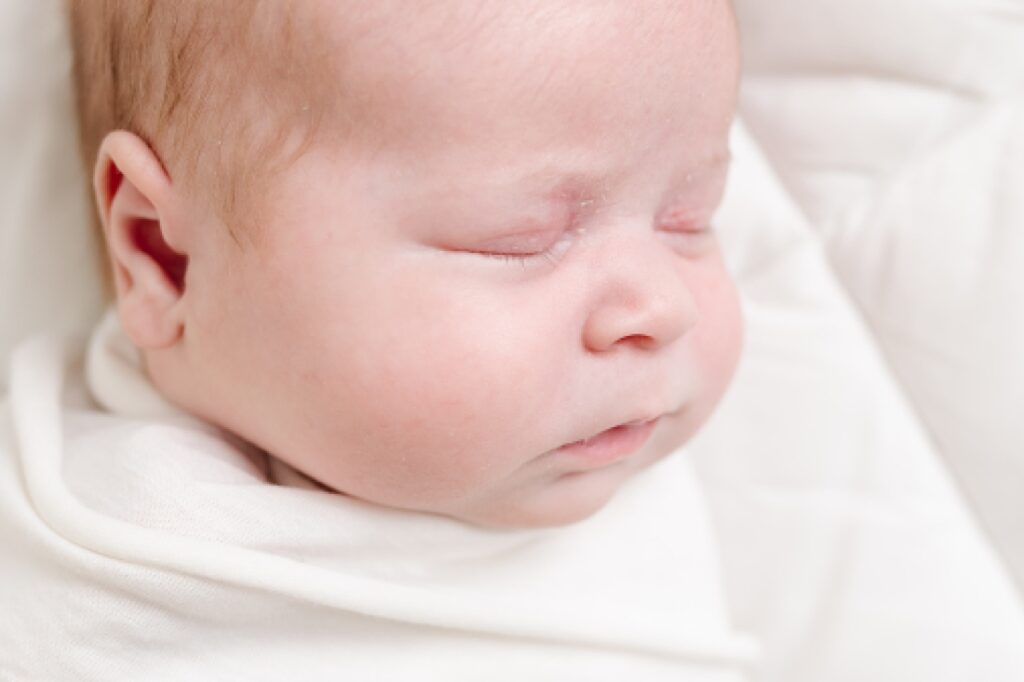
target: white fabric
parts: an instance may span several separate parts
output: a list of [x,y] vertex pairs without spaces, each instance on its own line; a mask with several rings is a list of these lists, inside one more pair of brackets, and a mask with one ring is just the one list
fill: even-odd
[[1020,0],[858,0],[737,0],[745,57],[741,112],[786,188],[823,243],[825,256],[866,322],[888,365],[999,551],[1015,571],[1019,591],[1024,589],[1024,290],[1024,5]]
[[738,274],[744,294],[748,341],[736,380],[715,416],[688,448],[711,506],[735,626],[760,639],[765,654],[753,679],[780,682],[1024,679],[1024,612],[1005,569],[974,522],[934,448],[828,264],[813,230],[777,183],[755,146],[745,142],[740,129],[734,144],[736,167],[719,222],[727,244],[758,244],[759,260],[741,258]]
[[568,528],[527,531],[492,531],[436,516],[385,509],[305,486],[273,485],[263,453],[163,404],[139,369],[133,350],[112,314],[97,331],[88,358],[89,387],[81,385],[82,348],[72,341],[43,336],[21,345],[13,360],[10,399],[0,444],[0,537],[6,553],[0,599],[10,617],[0,620],[0,680],[197,679],[300,680],[620,680],[631,674],[646,680],[736,681],[755,648],[728,628],[717,562],[699,489],[684,457],[674,457],[633,480],[599,515]]
[[42,330],[84,332],[93,324],[103,309],[104,293],[100,275],[100,250],[89,226],[86,188],[79,165],[70,84],[70,55],[59,0],[32,1],[0,0],[0,396],[6,391],[8,358],[14,346],[28,334]]

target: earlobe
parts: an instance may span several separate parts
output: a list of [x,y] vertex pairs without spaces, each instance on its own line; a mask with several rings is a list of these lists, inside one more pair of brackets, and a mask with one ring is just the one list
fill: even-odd
[[101,144],[94,175],[94,191],[106,241],[106,247],[113,270],[119,314],[124,330],[138,347],[153,350],[173,345],[184,331],[183,299],[188,261],[187,251],[176,232],[172,217],[174,196],[170,181],[159,160],[147,144],[137,136],[121,130],[108,135]]

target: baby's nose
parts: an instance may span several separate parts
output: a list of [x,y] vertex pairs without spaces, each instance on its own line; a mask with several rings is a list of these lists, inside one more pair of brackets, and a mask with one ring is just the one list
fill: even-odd
[[673,252],[654,235],[650,233],[619,240],[618,248],[610,243],[601,255],[595,254],[595,302],[586,320],[583,331],[583,344],[591,352],[604,352],[623,345],[630,345],[643,350],[655,350],[680,338],[696,324],[698,316],[696,301],[685,276],[687,264],[681,256]]

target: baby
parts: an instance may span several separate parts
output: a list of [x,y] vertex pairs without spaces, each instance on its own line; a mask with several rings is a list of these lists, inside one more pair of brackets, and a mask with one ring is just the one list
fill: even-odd
[[0,603],[16,620],[0,620],[0,678],[16,680],[613,680],[735,682],[757,653],[756,643],[730,625],[710,518],[686,456],[670,456],[706,422],[731,380],[742,345],[739,303],[710,224],[725,185],[738,70],[733,9],[722,0],[443,0],[432,2],[81,0],[70,5],[82,141],[117,299],[88,341],[43,335],[25,341],[12,358],[10,401],[0,405],[0,534],[5,553]]
[[729,158],[727,139],[736,99],[738,56],[732,9],[722,1],[353,3],[347,2],[162,3],[128,1],[72,4],[82,133],[124,330],[141,352],[151,381],[170,402],[257,445],[327,489],[378,505],[434,513],[493,528],[566,525],[594,514],[633,475],[676,450],[704,424],[730,382],[741,347],[740,306],[709,223],[723,193]]
[[1017,614],[990,620],[983,584],[957,558],[956,534],[919,490],[859,464],[837,474],[840,460],[823,453],[822,476],[707,478],[719,515],[712,520],[684,445],[707,422],[735,372],[742,338],[739,303],[710,224],[725,186],[739,63],[732,7],[723,0],[440,0],[425,2],[294,0],[79,0],[70,5],[83,143],[116,300],[89,340],[45,334],[26,340],[12,356],[10,394],[0,408],[0,680],[467,681],[736,682],[741,679],[963,679],[966,669],[985,679],[1024,679],[1003,661],[1017,661]]

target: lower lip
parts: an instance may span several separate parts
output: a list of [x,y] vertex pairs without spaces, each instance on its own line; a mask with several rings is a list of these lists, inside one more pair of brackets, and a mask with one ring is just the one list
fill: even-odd
[[603,432],[585,442],[581,441],[564,445],[554,452],[592,465],[606,465],[614,463],[637,451],[647,442],[659,419],[654,419],[637,425],[629,426],[618,426]]

